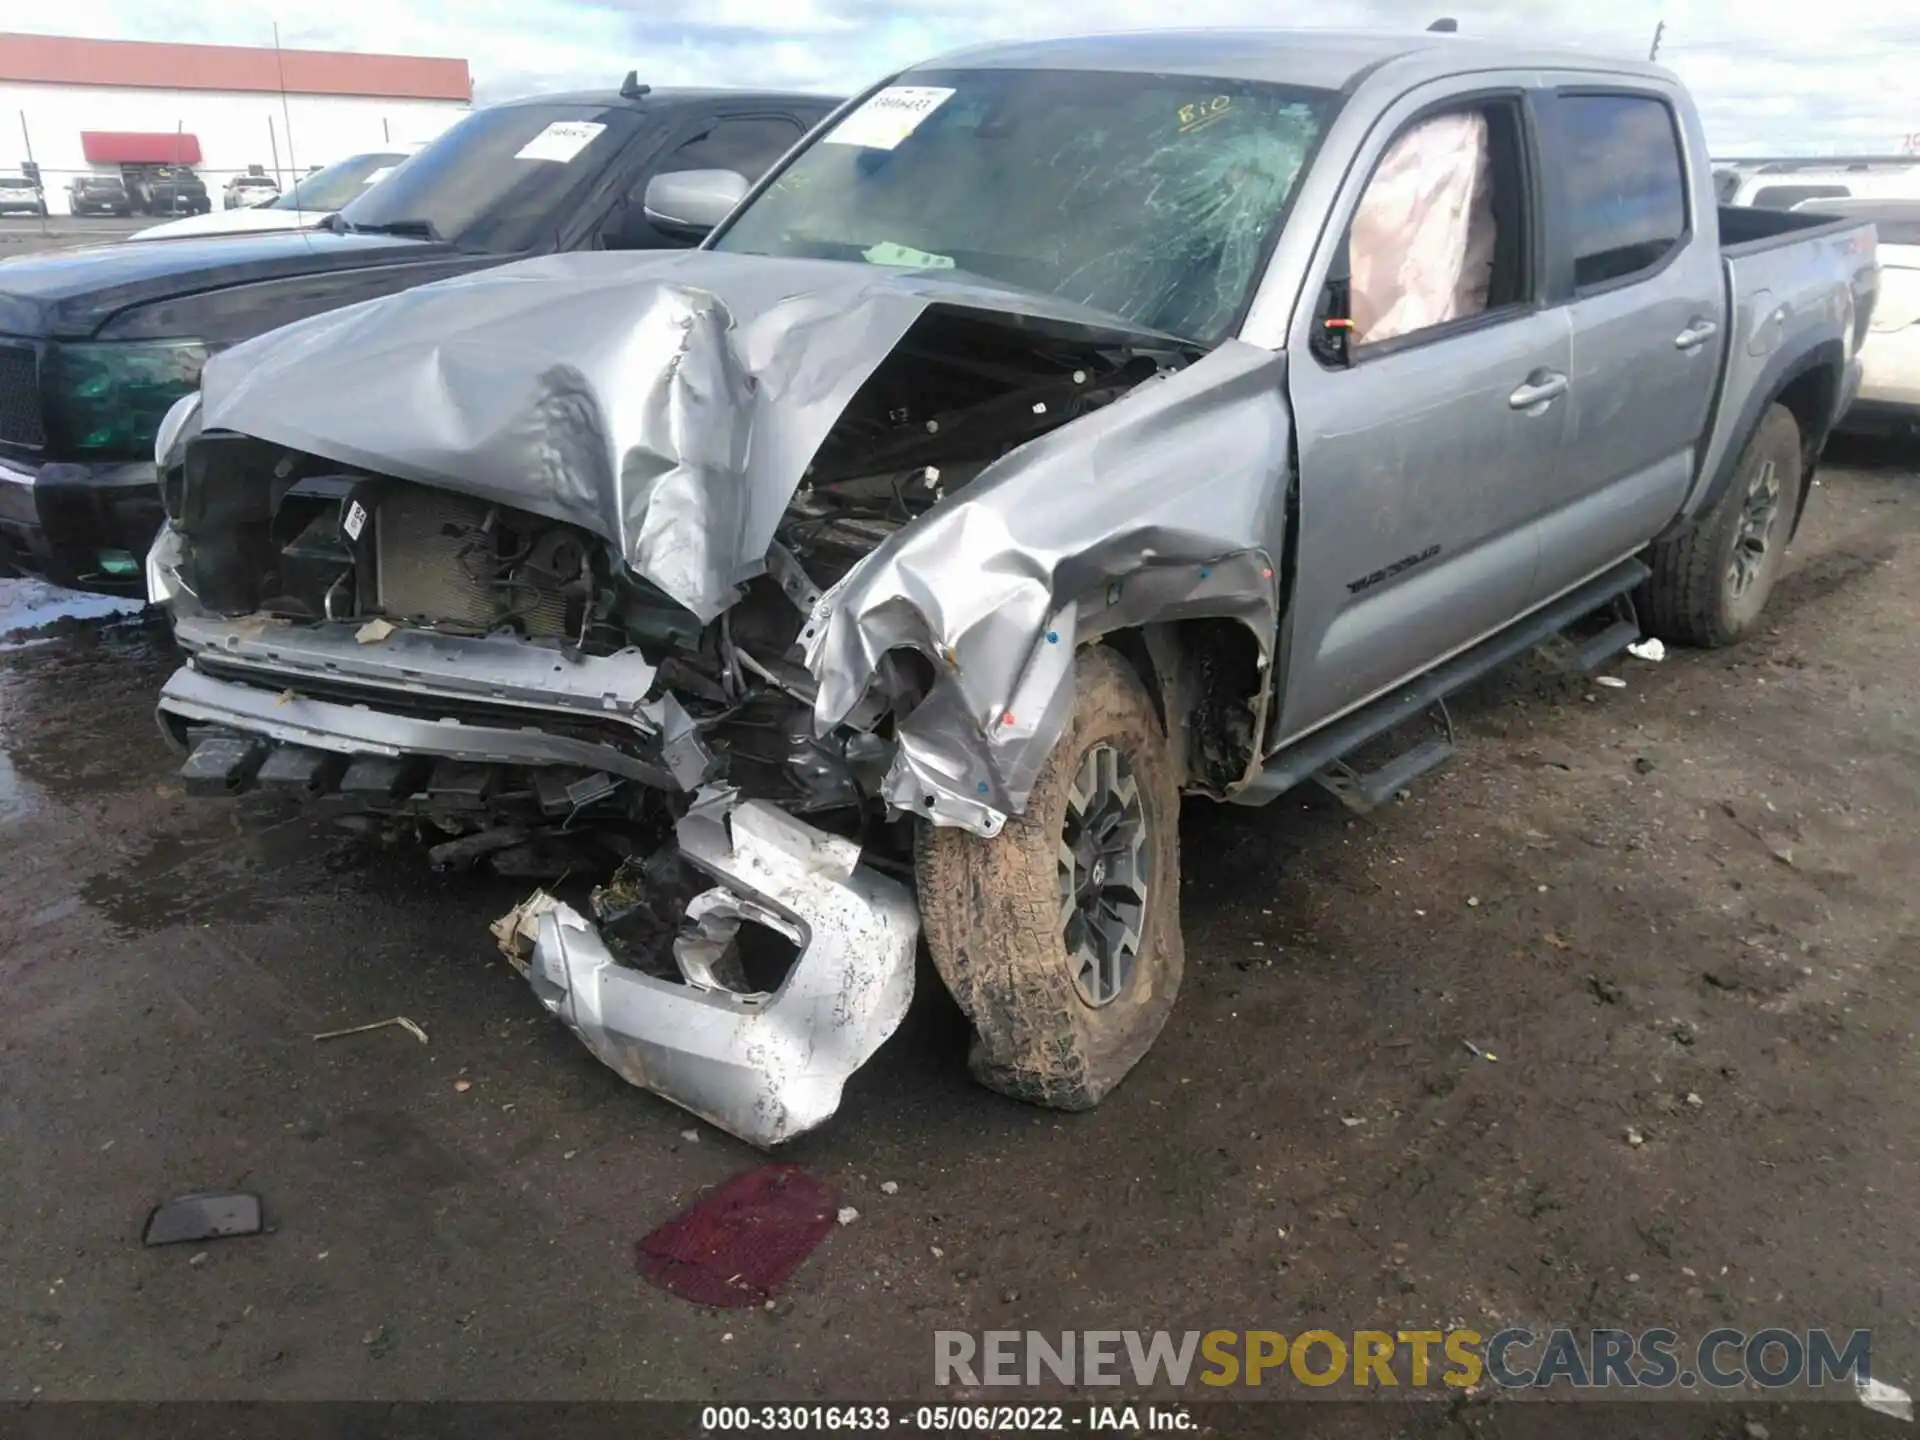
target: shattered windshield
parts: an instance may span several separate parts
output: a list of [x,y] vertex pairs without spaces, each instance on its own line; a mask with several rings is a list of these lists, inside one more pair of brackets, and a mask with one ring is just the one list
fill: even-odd
[[1144,326],[1210,344],[1225,338],[1242,311],[1307,156],[1338,100],[1332,91],[1217,79],[1099,72],[914,71],[865,102],[804,151],[714,244],[718,250],[776,256],[826,258],[933,271],[950,270],[1090,306]]

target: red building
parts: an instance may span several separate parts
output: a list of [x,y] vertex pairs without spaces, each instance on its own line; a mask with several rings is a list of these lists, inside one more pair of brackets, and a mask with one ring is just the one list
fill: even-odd
[[37,163],[50,209],[63,212],[67,183],[77,173],[128,173],[147,166],[191,166],[214,192],[234,175],[256,167],[285,184],[310,169],[357,153],[414,146],[432,138],[471,108],[472,79],[464,59],[256,47],[195,45],[0,33],[0,170]]

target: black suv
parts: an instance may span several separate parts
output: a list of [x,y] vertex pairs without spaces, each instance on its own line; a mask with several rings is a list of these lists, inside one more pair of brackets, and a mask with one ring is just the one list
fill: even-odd
[[133,212],[133,201],[122,178],[117,175],[93,175],[78,176],[68,184],[69,208],[72,215],[103,214],[130,216]]
[[205,183],[191,169],[181,166],[159,166],[141,172],[134,182],[134,191],[142,210],[149,215],[208,214],[212,203]]
[[207,354],[303,317],[458,274],[558,250],[687,248],[703,235],[659,228],[644,213],[645,187],[659,173],[726,168],[755,180],[840,102],[815,95],[652,89],[630,80],[619,92],[529,98],[473,112],[317,228],[118,244],[0,261],[0,574],[10,566],[68,585],[117,593],[141,592],[145,556],[164,518],[152,466],[155,432],[171,404],[196,386]]

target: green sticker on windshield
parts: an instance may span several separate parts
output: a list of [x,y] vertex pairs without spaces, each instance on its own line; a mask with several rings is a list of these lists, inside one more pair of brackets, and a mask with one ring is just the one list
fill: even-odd
[[863,251],[863,258],[870,264],[915,269],[954,269],[956,264],[952,257],[930,253],[885,240]]

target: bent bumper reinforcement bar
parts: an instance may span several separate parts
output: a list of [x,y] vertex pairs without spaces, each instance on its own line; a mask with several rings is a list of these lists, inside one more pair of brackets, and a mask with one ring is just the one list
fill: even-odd
[[181,739],[169,720],[228,728],[277,742],[352,755],[417,756],[476,763],[578,766],[660,788],[678,788],[667,770],[612,746],[530,728],[521,730],[421,718],[270,691],[209,676],[183,667],[164,685],[158,705],[163,733],[175,744]]

